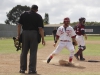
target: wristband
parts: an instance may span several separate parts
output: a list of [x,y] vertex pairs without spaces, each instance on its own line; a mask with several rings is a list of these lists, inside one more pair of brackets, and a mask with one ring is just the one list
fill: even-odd
[[73,45],[75,45],[75,42],[72,42]]
[[54,42],[57,43],[57,41]]

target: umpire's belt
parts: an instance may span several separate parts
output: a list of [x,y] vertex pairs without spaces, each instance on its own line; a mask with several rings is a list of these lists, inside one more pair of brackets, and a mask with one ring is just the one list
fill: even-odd
[[68,40],[61,40],[59,41],[66,42],[71,42]]

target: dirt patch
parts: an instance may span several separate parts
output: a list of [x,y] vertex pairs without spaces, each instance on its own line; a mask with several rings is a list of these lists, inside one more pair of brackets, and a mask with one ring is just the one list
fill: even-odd
[[[37,72],[41,75],[65,75],[77,73],[90,72],[90,73],[93,72],[99,72],[100,68],[100,62],[86,62],[89,60],[100,60],[100,58],[97,56],[85,56],[86,60],[87,61],[77,61],[74,57],[73,62],[75,64],[77,65],[75,66],[63,66],[59,65],[59,60],[63,59],[67,61],[69,56],[69,55],[58,54],[58,55],[53,58],[49,64],[46,63],[47,58],[51,52],[56,48],[54,47],[53,46],[53,42],[51,41],[47,41],[46,44],[46,46],[41,49],[38,50],[37,61]],[[0,75],[20,75],[19,70],[20,67],[19,66],[20,62],[19,57],[20,59],[20,54],[0,54]],[[89,41],[87,41],[87,43],[92,43]],[[29,75],[27,73],[27,70],[25,75]],[[100,42],[96,42],[94,43],[98,43]]]

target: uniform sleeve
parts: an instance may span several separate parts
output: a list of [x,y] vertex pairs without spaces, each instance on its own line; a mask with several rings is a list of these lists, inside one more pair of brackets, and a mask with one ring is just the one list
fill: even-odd
[[42,16],[41,18],[40,14],[38,17],[39,17],[38,22],[38,27],[40,27],[44,28]]
[[83,24],[81,27],[81,32],[83,36],[85,33],[85,26]]
[[72,29],[71,36],[73,39],[76,35],[76,34],[73,28]]
[[83,24],[81,27],[82,28],[80,29],[85,31],[85,26]]

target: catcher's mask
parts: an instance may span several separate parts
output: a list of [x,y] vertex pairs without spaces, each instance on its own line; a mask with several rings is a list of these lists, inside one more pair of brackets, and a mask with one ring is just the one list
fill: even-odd
[[22,46],[21,42],[19,40],[14,37],[13,36],[14,46],[18,49],[15,51],[21,50]]
[[85,23],[85,19],[86,20],[84,17],[80,17],[82,18],[79,18],[79,22],[81,22]]

